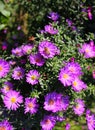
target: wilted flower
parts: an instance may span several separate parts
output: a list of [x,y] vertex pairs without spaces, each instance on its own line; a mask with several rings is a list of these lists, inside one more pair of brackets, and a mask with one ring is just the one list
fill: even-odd
[[56,123],[56,118],[54,116],[50,115],[46,116],[44,118],[40,123],[40,124],[42,128],[42,130],[52,130],[54,127]]
[[39,81],[40,75],[38,71],[36,70],[30,70],[26,75],[26,82],[28,82],[30,84],[34,85],[38,83]]
[[23,68],[18,66],[19,67],[15,67],[12,74],[12,78],[16,80],[18,80],[23,79],[25,71]]
[[6,120],[2,120],[4,121],[0,122],[0,130],[13,130],[13,126]]
[[7,93],[6,94],[4,97],[3,101],[5,105],[6,108],[7,106],[7,109],[12,110],[17,110],[17,108],[19,108],[21,103],[23,102],[23,98],[20,94],[19,92],[12,90]]
[[31,114],[35,114],[37,112],[38,108],[37,99],[35,98],[25,98],[25,113],[29,113],[28,112]]
[[3,59],[0,59],[0,78],[4,77],[8,74],[10,70],[10,66],[8,62]]

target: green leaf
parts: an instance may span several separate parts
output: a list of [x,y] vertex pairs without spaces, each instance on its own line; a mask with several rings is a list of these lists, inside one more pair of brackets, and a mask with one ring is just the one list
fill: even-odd
[[5,5],[4,4],[1,0],[0,3],[0,13],[3,9],[4,10]]
[[0,24],[0,30],[4,29],[6,25],[4,24]]
[[10,12],[6,10],[2,10],[1,12],[5,17],[9,17],[10,16]]

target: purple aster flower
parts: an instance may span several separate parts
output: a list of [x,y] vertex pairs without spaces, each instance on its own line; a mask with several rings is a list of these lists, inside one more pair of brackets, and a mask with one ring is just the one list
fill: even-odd
[[36,70],[30,70],[26,75],[26,82],[28,82],[30,84],[34,85],[38,83],[39,81],[40,75],[38,71]]
[[71,127],[69,123],[67,123],[65,129],[66,130],[70,130],[70,126]]
[[94,69],[92,73],[93,79],[95,79],[95,71]]
[[83,73],[82,74],[82,69],[78,63],[76,62],[68,62],[65,67],[65,69],[69,70],[73,75],[77,76],[81,76]]
[[11,90],[12,91],[10,91],[7,93],[6,94],[4,97],[3,101],[5,105],[6,108],[7,106],[7,109],[12,110],[17,110],[17,108],[19,108],[21,103],[23,102],[23,98],[20,94],[19,92]]
[[35,45],[28,44],[26,45],[22,45],[22,47],[21,47],[24,54],[27,55],[25,54],[30,54],[31,53],[34,46]]
[[62,94],[59,94],[55,92],[51,92],[53,93],[48,93],[45,97],[44,108],[45,110],[55,112],[62,111],[67,109],[69,105],[69,97],[67,96],[63,97],[65,96],[62,96]]
[[52,20],[55,21],[57,21],[59,18],[59,14],[56,12],[50,12],[48,16],[47,17]]
[[25,71],[22,67],[15,67],[12,74],[12,78],[16,80],[18,80],[23,79]]
[[66,118],[62,116],[54,116],[56,117],[56,121],[57,121],[61,122],[65,120]]
[[3,88],[1,88],[1,92],[4,94],[5,94],[13,89],[13,84],[12,83],[7,81],[8,82],[4,82]]
[[37,112],[38,108],[37,99],[35,98],[25,98],[25,113],[29,113],[28,112],[31,114],[35,114]]
[[87,122],[88,130],[94,130],[95,128],[95,115],[93,114],[92,114],[90,110],[87,110],[86,113],[86,118]]
[[92,9],[93,8],[89,7],[88,6],[87,13],[89,20],[92,20],[92,15],[91,11]]
[[73,23],[70,19],[66,19],[66,23],[67,22],[69,27],[71,27]]
[[78,78],[75,78],[72,82],[72,87],[74,91],[78,92],[82,91],[82,90],[87,88],[87,86],[83,81]]
[[0,59],[0,78],[4,77],[8,74],[10,70],[10,66],[8,62],[3,59]]
[[2,120],[4,121],[0,122],[0,130],[13,130],[13,126],[6,120]]
[[7,41],[3,41],[5,42],[2,42],[2,50],[7,50],[8,46],[8,45]]
[[40,124],[42,128],[42,130],[52,130],[54,127],[56,123],[56,118],[54,116],[50,115],[46,116],[44,118],[40,123]]
[[38,66],[44,66],[42,65],[46,62],[45,61],[41,54],[39,53],[35,54],[31,54],[29,57],[30,63]]
[[16,47],[18,48],[12,49],[12,55],[17,56],[15,57],[20,57],[24,55],[21,47]]
[[16,64],[16,61],[11,60],[10,62],[9,60],[9,64],[13,66]]
[[76,105],[74,106],[73,107],[74,113],[80,116],[84,113],[85,109],[85,105],[83,100],[79,99],[76,99],[75,101]]
[[21,26],[19,24],[17,27],[18,32],[20,29],[21,31]]
[[65,87],[68,86],[70,86],[71,85],[73,80],[74,80],[74,77],[72,73],[67,69],[62,68],[60,71],[59,76],[59,78],[58,78]]
[[49,34],[53,34],[53,35],[58,33],[58,30],[53,28],[53,26],[51,25],[47,25],[43,28],[45,28],[45,32],[48,32]]
[[66,111],[69,105],[69,97],[67,96],[62,96],[62,94],[60,94],[57,98],[57,105],[59,106],[58,109],[60,111],[64,111],[62,110]]
[[49,58],[53,58],[57,53],[58,49],[57,48],[55,44],[54,46],[54,43],[47,41],[42,41],[41,43],[40,41],[39,47],[39,51],[42,56],[47,59]]
[[58,97],[60,96],[58,93],[54,92],[50,93],[48,93],[45,97],[44,108],[45,110],[55,112],[59,111],[59,106],[57,104]]
[[79,49],[79,52],[82,54],[84,54],[84,57],[87,58],[91,58],[95,57],[95,46],[90,44],[84,43],[86,44],[83,44],[81,49]]

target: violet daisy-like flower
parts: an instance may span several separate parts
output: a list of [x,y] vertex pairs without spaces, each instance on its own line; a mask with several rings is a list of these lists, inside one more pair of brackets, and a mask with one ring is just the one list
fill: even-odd
[[23,79],[25,71],[23,68],[18,66],[19,67],[15,67],[12,74],[12,78],[15,80],[18,80]]
[[90,112],[90,110],[87,110],[86,113],[86,117],[88,130],[95,130],[95,115]]
[[79,52],[82,54],[84,54],[84,57],[87,58],[91,58],[95,57],[95,46],[90,44],[84,43],[86,44],[83,44],[81,49],[79,49]]
[[70,86],[71,85],[73,80],[74,80],[74,77],[72,73],[67,69],[62,68],[60,71],[59,76],[59,78],[58,78],[65,87],[68,86]]
[[56,12],[50,12],[48,16],[47,17],[52,20],[55,21],[57,21],[59,18],[59,14]]
[[46,116],[44,118],[40,123],[40,124],[42,128],[42,130],[52,130],[54,127],[56,123],[56,118],[54,116],[50,115]]
[[87,88],[87,86],[83,81],[78,78],[75,78],[72,82],[72,89],[77,92],[83,91],[82,90]]
[[35,114],[37,112],[39,104],[38,106],[37,101],[37,99],[35,98],[25,98],[25,113],[29,113],[28,112],[31,114]]
[[69,97],[67,96],[63,96],[61,93],[57,98],[57,105],[59,106],[58,109],[60,111],[64,111],[62,110],[66,111],[69,105]]
[[58,30],[53,28],[53,26],[51,25],[46,25],[44,28],[46,33],[47,31],[48,33],[53,35],[58,33]]
[[65,67],[65,69],[68,69],[73,75],[77,76],[81,76],[82,74],[82,69],[78,63],[76,62],[68,62]]
[[17,110],[17,108],[19,108],[21,103],[23,102],[23,98],[20,94],[19,92],[11,90],[12,91],[10,91],[7,93],[6,94],[4,97],[3,101],[5,105],[6,108],[7,106],[7,109],[12,110]]
[[38,54],[31,54],[29,57],[29,59],[30,63],[38,66],[43,66],[43,65],[45,62],[45,60],[40,53],[36,53]]
[[27,55],[25,54],[30,54],[31,53],[34,46],[30,44],[25,44],[27,45],[22,45],[22,47],[21,47],[24,54]]
[[5,94],[13,89],[13,84],[12,83],[7,81],[8,82],[4,82],[4,84],[2,88],[1,87],[1,91],[4,95]]
[[47,59],[49,58],[53,58],[57,53],[58,51],[58,47],[57,49],[56,45],[53,45],[55,44],[49,41],[42,41],[41,43],[40,41],[39,47],[39,51],[42,56]]
[[0,78],[4,77],[8,74],[10,70],[10,66],[8,62],[6,60],[2,59],[0,59]]
[[0,122],[0,130],[13,130],[13,126],[6,120],[2,120],[4,121]]
[[17,56],[15,57],[20,57],[24,55],[22,49],[22,47],[18,47],[14,49],[12,49],[12,55]]
[[38,84],[40,76],[39,72],[36,70],[30,70],[26,75],[26,82],[28,82],[28,83],[33,85]]
[[45,97],[44,108],[45,110],[55,112],[59,111],[59,106],[57,104],[57,99],[60,95],[58,93],[54,92],[50,93],[48,93]]
[[65,129],[66,130],[70,130],[70,126],[71,127],[69,123],[67,123]]
[[74,113],[80,116],[84,113],[85,109],[85,105],[83,100],[79,99],[76,99],[75,101],[76,105],[73,107]]

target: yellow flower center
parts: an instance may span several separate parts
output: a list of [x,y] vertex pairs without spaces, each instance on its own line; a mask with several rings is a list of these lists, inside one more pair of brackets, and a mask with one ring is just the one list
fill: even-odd
[[0,73],[3,69],[3,68],[0,64]]
[[31,77],[32,80],[35,80],[36,78],[35,74],[34,76],[33,74]]
[[85,52],[88,53],[89,51],[89,49],[85,49]]
[[5,126],[1,126],[0,129],[1,130],[7,130]]
[[78,83],[75,81],[73,82],[73,86],[77,86]]
[[6,86],[5,89],[7,91],[9,91],[10,90],[10,86]]
[[34,104],[33,106],[33,103],[29,103],[28,106],[29,108],[33,108]]
[[68,79],[69,75],[68,77],[68,74],[64,74],[63,77],[64,79]]
[[48,103],[49,105],[53,105],[54,104],[54,100],[50,99]]
[[44,51],[48,56],[50,53],[50,52],[48,48],[46,47],[45,46]]
[[16,102],[16,98],[14,97],[11,98],[11,103],[15,103]]

